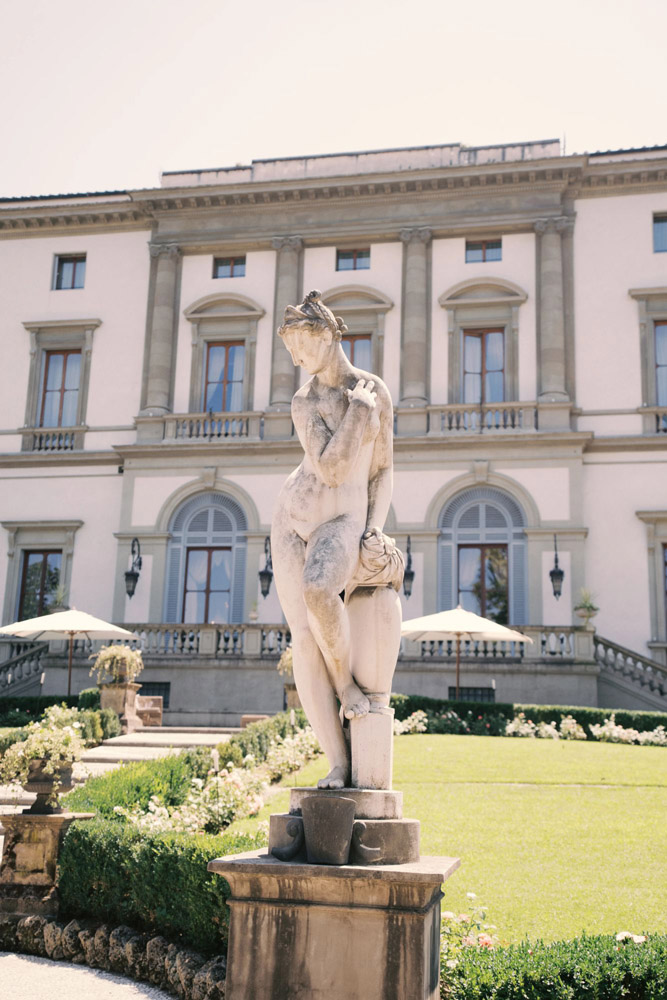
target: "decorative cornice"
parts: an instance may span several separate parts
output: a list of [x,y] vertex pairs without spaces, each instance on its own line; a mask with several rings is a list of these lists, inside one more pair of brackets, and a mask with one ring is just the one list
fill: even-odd
[[432,229],[426,227],[408,228],[400,230],[400,240],[407,245],[414,243],[428,244],[431,240],[433,235]]
[[538,219],[534,224],[535,231],[540,235],[557,233],[560,234],[570,235],[574,230],[575,221],[573,216],[561,216],[559,217],[553,217],[545,219]]
[[32,332],[37,332],[50,329],[55,330],[59,330],[66,329],[70,330],[74,328],[88,330],[94,330],[101,325],[102,320],[98,318],[82,319],[78,319],[59,320],[25,321],[22,324],[27,331]]
[[287,236],[285,237],[274,237],[271,241],[272,248],[278,251],[288,250],[297,252],[303,249],[304,243],[302,236]]
[[148,242],[149,252],[151,258],[158,258],[163,256],[170,258],[178,258],[183,253],[179,245],[174,243],[160,243]]

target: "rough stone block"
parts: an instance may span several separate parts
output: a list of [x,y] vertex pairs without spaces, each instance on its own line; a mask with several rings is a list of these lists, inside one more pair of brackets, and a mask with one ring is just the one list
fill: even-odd
[[355,818],[360,819],[402,819],[402,792],[383,790],[375,790],[355,788],[344,788],[339,790],[323,789],[312,787],[302,787],[290,789],[290,813],[294,815],[301,815],[301,803],[304,798],[312,795],[321,796],[341,796],[355,800]]

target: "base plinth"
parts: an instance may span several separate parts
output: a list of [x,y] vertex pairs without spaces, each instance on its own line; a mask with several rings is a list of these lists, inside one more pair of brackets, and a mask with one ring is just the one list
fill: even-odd
[[232,888],[226,991],[227,1000],[354,1000],[437,1000],[439,989],[439,949],[441,885],[459,866],[458,859],[438,857],[400,865],[346,866],[334,867],[296,862],[281,863],[266,853],[256,851],[211,861],[207,869],[224,877]]
[[355,818],[360,819],[402,819],[402,792],[361,788],[323,789],[315,787],[292,787],[290,791],[290,801],[289,810],[292,815],[301,815],[301,804],[304,798],[314,796],[329,796],[349,798],[355,800]]

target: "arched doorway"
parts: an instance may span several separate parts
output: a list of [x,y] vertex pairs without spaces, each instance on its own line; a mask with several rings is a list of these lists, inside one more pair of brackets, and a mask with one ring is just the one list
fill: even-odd
[[494,487],[480,487],[463,491],[446,504],[439,517],[438,586],[438,609],[446,610],[460,604],[466,609],[503,624],[526,625],[527,603],[525,516],[516,500]]
[[227,624],[243,622],[247,519],[245,513],[237,501],[224,494],[212,491],[187,499],[173,514],[169,527],[170,535],[167,557],[167,581],[165,591],[165,622]]

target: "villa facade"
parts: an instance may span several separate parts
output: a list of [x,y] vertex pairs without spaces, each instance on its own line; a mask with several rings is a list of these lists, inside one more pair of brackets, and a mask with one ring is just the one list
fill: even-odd
[[[410,598],[402,594],[404,617],[412,618],[458,604],[528,631],[535,641],[529,649],[466,647],[462,685],[468,697],[658,709],[667,700],[667,147],[564,156],[555,141],[471,149],[456,145],[253,162],[250,167],[165,174],[158,189],[0,201],[0,603],[4,623],[42,613],[58,598],[104,619],[133,625],[146,652],[145,690],[168,696],[170,722],[233,722],[242,712],[278,710],[283,700],[275,658],[288,640],[274,586],[262,597],[259,580],[276,492],[302,455],[290,418],[290,401],[300,377],[276,333],[285,307],[315,287],[349,329],[343,345],[355,364],[382,376],[395,404],[395,487],[387,530],[410,555],[414,581]],[[64,662],[59,650],[5,644],[0,693],[63,692]],[[451,648],[405,644],[394,689],[447,697],[454,681]],[[574,610],[585,587],[600,610],[588,625]],[[142,563],[133,597],[125,592],[136,538]],[[89,685],[82,643],[74,672],[77,690]],[[553,592],[554,538],[564,578],[559,599]]]

